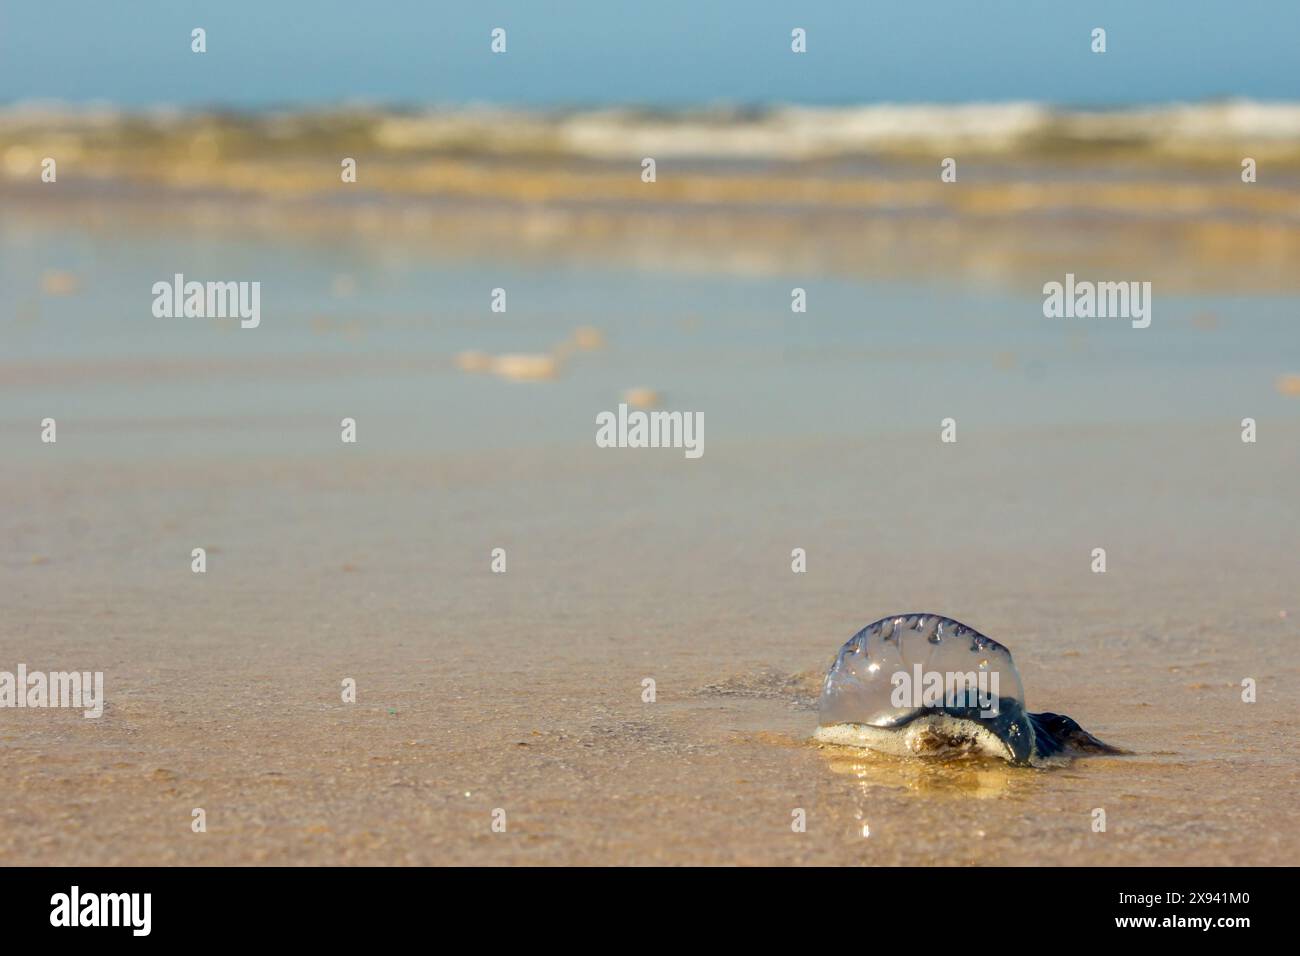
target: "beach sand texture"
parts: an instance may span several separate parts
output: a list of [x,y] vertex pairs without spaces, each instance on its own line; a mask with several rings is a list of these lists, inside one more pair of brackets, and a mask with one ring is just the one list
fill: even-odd
[[[447,195],[377,190],[356,203],[271,200],[201,176],[157,190],[112,171],[51,197],[0,178],[0,572],[5,603],[0,668],[103,670],[108,701],[99,720],[56,709],[0,712],[0,864],[1290,864],[1300,852],[1300,767],[1296,759],[1300,401],[1285,383],[1300,372],[1293,263],[1300,187],[1282,174],[1247,200],[1236,174],[1185,162],[1190,200],[1178,217],[1104,198],[1146,189],[1141,163],[1105,154],[1069,173],[1079,209],[1056,209],[1031,190],[1019,212],[1000,204],[999,161],[989,160],[987,203],[955,199],[944,213],[883,207],[922,188],[882,185],[911,159],[842,194],[805,160],[771,174],[813,184],[795,209],[737,199],[750,169],[714,166],[700,182],[721,184],[708,204],[548,191]],[[1103,739],[1135,751],[1048,770],[901,761],[811,743],[819,681],[840,645],[868,621],[912,610],[952,615],[1012,648],[1033,710],[1065,712]],[[595,447],[595,417],[632,391],[706,416],[705,454]],[[1043,318],[1041,285],[1067,273],[1155,283],[1153,324]],[[174,274],[263,282],[263,323],[151,317],[149,287]],[[910,176],[938,203],[937,159]],[[791,287],[808,289],[809,313],[790,313]],[[43,417],[58,419],[58,444],[38,442]],[[489,312],[492,288],[509,290],[509,311]],[[359,423],[355,446],[338,441],[345,416]],[[207,548],[207,573],[190,572],[191,548]],[[1241,419],[1257,419],[1259,441],[1241,442]],[[794,547],[808,552],[808,573],[790,572]],[[957,443],[938,440],[946,416],[957,419]],[[1090,571],[1094,547],[1107,548],[1107,573]],[[207,833],[191,832],[192,809],[206,810]],[[489,569],[496,547],[509,555],[506,574]],[[1244,678],[1258,683],[1258,702],[1241,702]],[[356,680],[357,703],[340,700],[344,679]],[[545,182],[568,182],[563,156]]]

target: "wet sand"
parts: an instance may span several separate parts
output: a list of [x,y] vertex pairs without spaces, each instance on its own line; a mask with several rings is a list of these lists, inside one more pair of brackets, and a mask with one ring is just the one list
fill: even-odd
[[[164,455],[90,467],[51,455],[4,471],[7,606],[0,661],[106,671],[108,705],[98,721],[60,710],[5,712],[0,860],[6,863],[999,863],[1286,864],[1300,848],[1295,735],[1298,625],[1293,548],[1296,426],[1252,448],[1227,429],[1120,427],[970,432],[954,447],[922,435],[884,433],[853,443],[714,444],[699,462],[669,451],[614,455],[594,448],[418,455],[364,448],[245,461]],[[1012,646],[1033,708],[1063,711],[1134,755],[1081,760],[1061,770],[911,763],[811,744],[818,679],[841,642],[872,618],[917,608],[951,613]],[[207,574],[189,572],[188,549],[198,540],[210,548]],[[1109,572],[1090,573],[1090,548],[1108,546]],[[489,572],[489,549],[507,548],[507,574]],[[790,573],[789,551],[807,548],[809,573]],[[1259,703],[1240,702],[1241,678],[1257,679]],[[190,832],[192,808],[207,810],[208,833]],[[342,678],[356,678],[358,702],[341,703]],[[1091,832],[1093,808],[1107,809],[1107,833]],[[807,833],[790,831],[794,808],[807,810]],[[490,831],[493,809],[507,810],[507,832]],[[657,701],[641,702],[643,677],[657,681]]]
[[[0,864],[706,863],[1278,865],[1300,854],[1300,763],[1296,760],[1300,410],[1295,393],[1296,187],[1280,172],[1256,190],[1225,169],[1191,163],[1150,193],[1152,172],[1110,157],[1062,171],[1058,187],[1019,188],[1025,169],[973,168],[973,189],[940,186],[930,161],[864,173],[865,186],[819,164],[698,171],[651,202],[633,201],[607,165],[579,176],[563,162],[474,158],[395,164],[391,184],[344,198],[280,181],[295,157],[166,158],[158,166],[65,175],[54,192],[5,168],[0,214],[0,670],[103,670],[108,703],[98,721],[67,710],[0,710]],[[817,685],[839,646],[870,620],[914,610],[954,616],[1013,649],[1031,709],[1067,713],[1104,740],[1135,751],[1047,770],[908,762],[813,744]],[[594,416],[639,389],[666,407],[705,413],[705,454],[595,448]],[[1040,287],[1068,272],[1154,283],[1153,324],[1044,319]],[[198,278],[263,281],[263,324],[151,318],[149,287],[179,271]],[[510,312],[490,313],[488,291],[509,287]],[[808,287],[809,313],[790,313],[791,287]],[[58,444],[39,443],[42,417],[58,418]],[[545,369],[544,381],[508,382],[508,369]],[[358,444],[339,442],[341,417],[357,418]],[[207,573],[190,572],[191,548],[208,548]],[[957,418],[957,443],[940,442],[939,421]],[[1239,440],[1245,416],[1258,419],[1259,441]],[[807,549],[808,573],[790,572],[794,547]],[[1108,572],[1091,572],[1094,547],[1107,548]],[[1258,682],[1258,703],[1241,702],[1242,679]],[[496,547],[507,550],[506,574],[489,568]]]

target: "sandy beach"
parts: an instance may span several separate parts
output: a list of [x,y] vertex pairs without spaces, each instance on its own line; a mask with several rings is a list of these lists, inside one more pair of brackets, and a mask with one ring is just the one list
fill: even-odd
[[[706,162],[646,200],[635,167],[613,157],[422,146],[349,195],[327,162],[312,185],[292,154],[262,153],[194,154],[189,126],[147,142],[158,168],[132,164],[130,142],[88,150],[102,165],[52,194],[25,177],[41,145],[0,125],[9,178],[0,178],[0,560],[5,600],[0,667],[104,672],[103,717],[54,708],[0,711],[0,864],[1293,864],[1300,849],[1300,766],[1295,758],[1300,430],[1294,255],[1300,246],[1300,183],[1282,145],[1270,183],[1246,188],[1221,153],[1183,152],[1155,185],[1151,154],[1128,146],[1059,168],[1049,147],[1015,163],[989,146],[960,194],[937,182],[937,158],[906,150],[841,167],[822,157]],[[913,610],[957,617],[1013,649],[1031,709],[1063,712],[1132,754],[1031,771],[996,762],[924,763],[814,744],[818,685],[839,646],[870,620]],[[706,450],[596,448],[594,418],[632,391],[706,417]],[[1044,318],[1042,284],[1069,273],[1154,283],[1153,322]],[[178,274],[262,282],[262,322],[151,316],[150,285]],[[808,312],[791,313],[791,288],[807,290]],[[807,573],[791,573],[791,549],[806,549]],[[57,443],[40,442],[45,417],[58,420]],[[356,420],[357,442],[339,441],[344,417]],[[508,290],[508,311],[490,311],[496,287]],[[191,571],[194,547],[206,548],[206,572]]]
[[[412,863],[1284,864],[1294,860],[1300,810],[1293,750],[1296,612],[1287,528],[1295,518],[1293,425],[1254,449],[1204,427],[989,430],[951,449],[923,436],[883,433],[851,443],[714,444],[700,464],[658,452],[638,459],[589,449],[400,455],[374,448],[243,461],[165,456],[89,467],[53,458],[6,469],[5,571],[11,608],[0,653],[34,667],[103,669],[108,703],[99,721],[60,711],[8,711],[3,728],[6,776],[0,856],[6,863]],[[996,635],[1016,652],[1031,707],[1063,711],[1136,753],[1047,770],[914,763],[811,744],[819,677],[840,643],[871,617],[912,607],[939,607]],[[1111,570],[1092,575],[1087,551],[1098,540],[1109,546]],[[189,573],[190,542],[208,542],[209,572]],[[488,572],[488,550],[501,545],[511,557],[506,575]],[[808,574],[789,572],[790,546],[808,549]],[[1259,703],[1240,703],[1245,676],[1259,682]],[[1107,809],[1108,832],[1090,832],[1092,808]],[[192,808],[206,809],[208,833],[190,832]],[[340,702],[344,677],[358,682],[357,703]],[[508,832],[490,832],[493,809],[507,810]],[[790,832],[793,809],[807,811],[807,833]],[[642,703],[643,678],[656,680],[657,701]]]

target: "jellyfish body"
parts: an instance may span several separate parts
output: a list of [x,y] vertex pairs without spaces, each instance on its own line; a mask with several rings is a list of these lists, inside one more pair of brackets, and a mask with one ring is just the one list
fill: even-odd
[[1018,765],[1037,765],[1051,758],[1088,752],[1121,753],[1084,731],[1072,719],[1051,713],[1031,714],[1025,710],[1023,684],[1007,647],[956,620],[933,614],[905,614],[884,618],[862,629],[841,648],[825,678],[819,704],[819,726],[815,736],[820,741],[912,756],[945,756],[975,754],[1000,757]]

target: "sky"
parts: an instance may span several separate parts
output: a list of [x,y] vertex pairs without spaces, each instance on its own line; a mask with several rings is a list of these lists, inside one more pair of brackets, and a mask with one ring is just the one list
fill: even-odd
[[[493,103],[531,107],[801,103],[828,105],[869,103],[1037,100],[1069,106],[1111,106],[1230,97],[1300,101],[1300,3],[1295,0],[870,0],[536,0],[452,3],[410,0],[0,0],[0,103],[28,100],[104,101],[128,107],[159,105],[259,108],[361,101],[398,105]],[[493,27],[507,30],[507,53],[495,56],[488,48]],[[790,30],[806,29],[808,53],[790,52]],[[206,29],[208,53],[191,53],[190,30]],[[1090,52],[1092,28],[1107,29],[1107,53]]]

